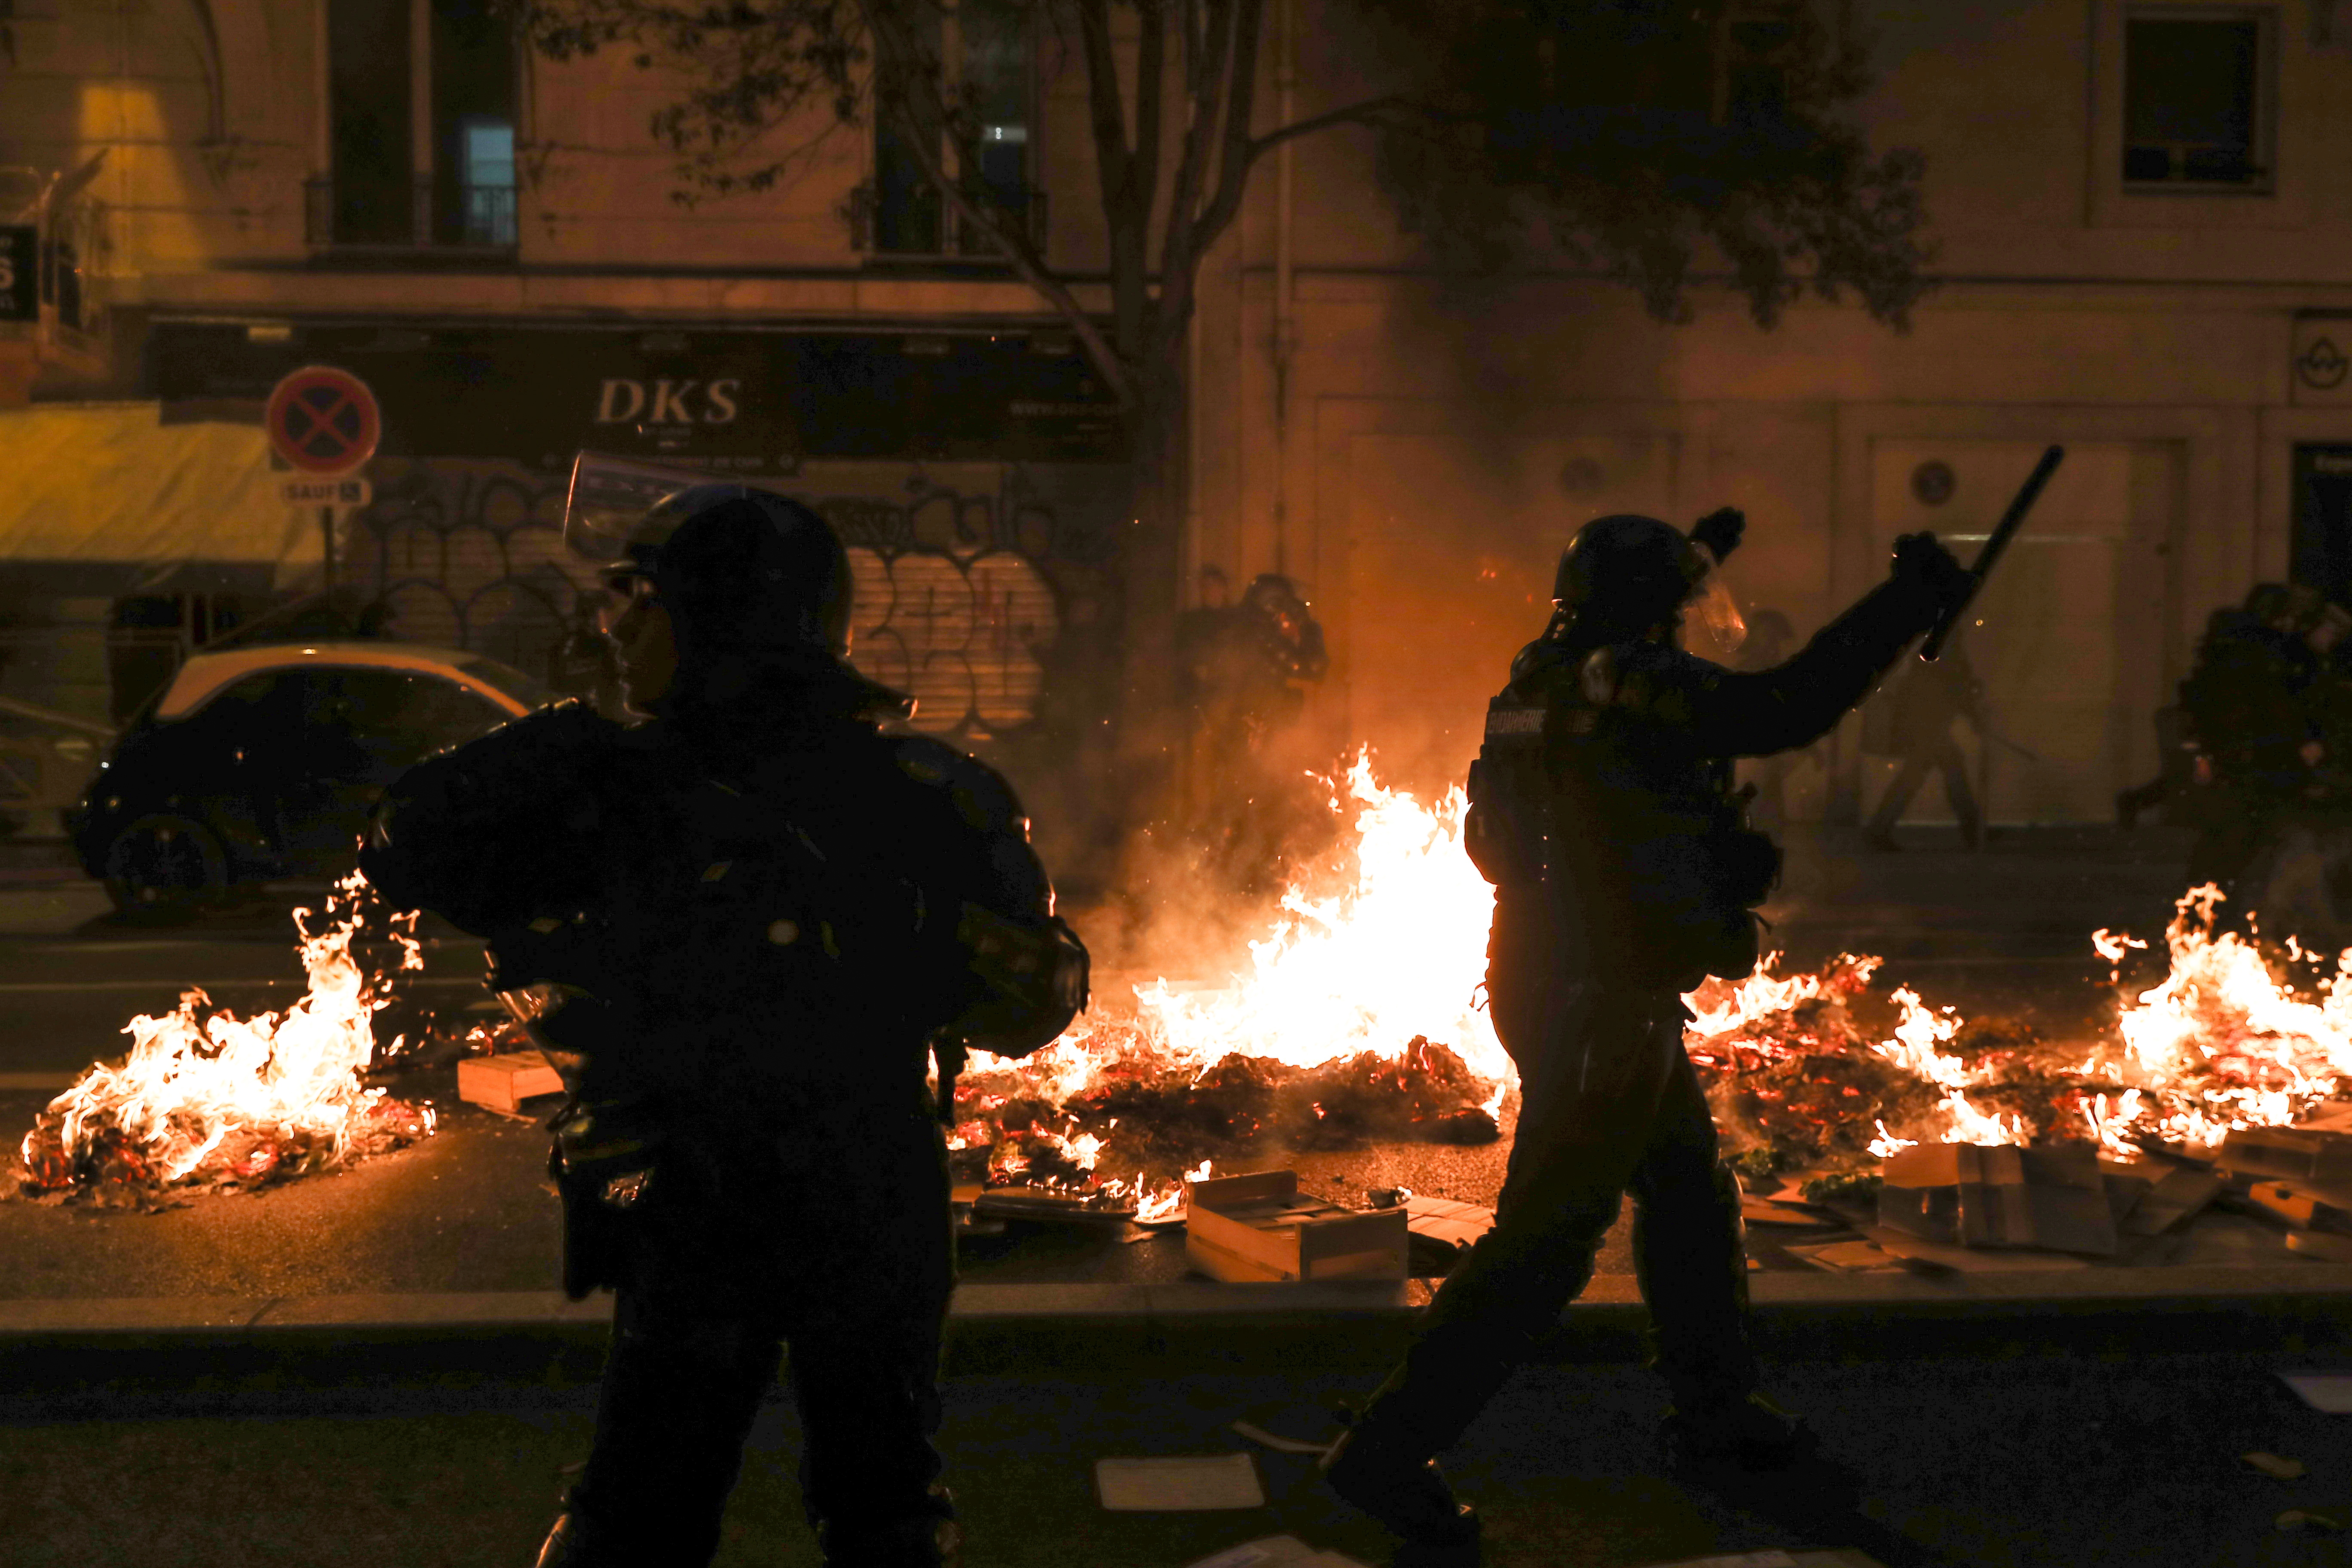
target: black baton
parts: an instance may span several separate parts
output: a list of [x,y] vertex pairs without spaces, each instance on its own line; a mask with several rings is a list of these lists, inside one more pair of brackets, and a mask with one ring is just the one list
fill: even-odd
[[1970,571],[1977,582],[1961,599],[1937,620],[1920,648],[1919,658],[1927,663],[1935,661],[2002,552],[2021,526],[2026,515],[2064,456],[2063,445],[2049,445],[1986,542]]

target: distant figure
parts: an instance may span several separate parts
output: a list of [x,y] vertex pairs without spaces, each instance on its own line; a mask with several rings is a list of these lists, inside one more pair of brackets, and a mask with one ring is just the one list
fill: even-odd
[[[1291,731],[1305,705],[1305,686],[1321,679],[1329,667],[1323,631],[1289,577],[1264,573],[1252,580],[1234,607],[1207,605],[1181,617],[1177,633],[1181,690],[1193,719],[1193,830],[1213,863],[1243,891],[1265,891],[1278,886],[1296,841],[1316,809],[1304,757],[1297,755]],[[1204,599],[1213,584],[1204,572]]]
[[1934,663],[1913,659],[1898,690],[1892,695],[1892,749],[1902,763],[1868,826],[1866,839],[1873,850],[1899,850],[1891,830],[1931,770],[1940,771],[1947,799],[1958,822],[1964,846],[1976,849],[1983,838],[1983,817],[1968,779],[1968,760],[1952,734],[1953,723],[1963,719],[1982,738],[1981,685],[1970,665],[1961,637],[1955,633]]
[[2317,662],[2304,635],[2324,603],[2310,589],[2263,583],[2250,591],[2242,607],[2214,611],[2179,695],[2210,794],[2200,839],[2190,857],[2188,876],[2191,887],[2210,880],[2229,889],[2280,813],[2301,801],[2314,783],[2314,763],[2321,758],[2303,701]]

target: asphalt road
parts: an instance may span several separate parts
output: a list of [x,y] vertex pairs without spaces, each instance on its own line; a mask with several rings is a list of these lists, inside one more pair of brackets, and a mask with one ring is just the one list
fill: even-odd
[[[1445,1460],[1487,1521],[1487,1563],[1501,1568],[1620,1568],[1775,1549],[1859,1543],[1888,1568],[1938,1563],[2007,1568],[2310,1568],[2346,1562],[2345,1535],[2281,1531],[2273,1521],[2292,1509],[2346,1517],[2352,1501],[2352,1419],[2309,1411],[2273,1375],[2310,1357],[2224,1352],[2106,1360],[2077,1355],[1871,1360],[1865,1344],[1850,1360],[1773,1365],[1768,1384],[1864,1474],[1862,1518],[1845,1532],[1736,1508],[1659,1475],[1650,1441],[1664,1396],[1648,1374],[1629,1366],[1526,1368]],[[579,1380],[541,1384],[423,1382],[299,1391],[220,1384],[55,1408],[0,1394],[0,1559],[15,1568],[245,1568],[253,1563],[332,1563],[341,1568],[479,1568],[528,1563],[593,1426],[588,1387]],[[1291,1436],[1328,1437],[1331,1401],[1361,1394],[1378,1369],[1328,1353],[1276,1369],[1139,1360],[949,1378],[942,1446],[966,1521],[971,1568],[1179,1568],[1223,1548],[1284,1532],[1370,1565],[1389,1561],[1379,1529],[1328,1500],[1304,1458],[1255,1451],[1267,1505],[1223,1512],[1113,1513],[1101,1509],[1092,1476],[1097,1458],[1241,1452],[1226,1423],[1243,1416]],[[814,1563],[793,1477],[798,1432],[788,1405],[771,1403],[756,1426],[718,1562],[724,1568]],[[2240,1458],[2256,1449],[2301,1462],[2301,1479],[2273,1479]]]

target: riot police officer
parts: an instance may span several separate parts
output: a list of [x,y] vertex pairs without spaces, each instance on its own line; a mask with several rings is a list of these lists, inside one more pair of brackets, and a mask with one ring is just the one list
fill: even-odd
[[[822,518],[786,498],[730,483],[687,488],[632,519],[577,511],[566,530],[576,548],[604,554],[627,606],[614,626],[633,726],[564,702],[420,764],[394,785],[365,847],[362,868],[388,900],[430,909],[489,941],[493,984],[545,1044],[572,1089],[551,1162],[565,1205],[565,1288],[574,1298],[610,1286],[618,1299],[592,1453],[538,1559],[541,1568],[708,1563],[750,1426],[784,1346],[804,1437],[802,1489],[827,1563],[881,1568],[952,1562],[956,1531],[935,1448],[937,1357],[952,1280],[952,1231],[939,1107],[967,1044],[1019,1055],[1056,1036],[1085,1002],[1085,951],[1053,913],[1053,893],[1005,781],[952,746],[878,728],[910,707],[845,663],[852,584],[845,550]],[[941,1096],[927,1090],[930,1053],[940,1054]]]
[[1432,1458],[1453,1444],[1589,1279],[1596,1250],[1632,1191],[1637,1273],[1653,1318],[1652,1352],[1674,1400],[1664,1436],[1673,1460],[1699,1480],[1791,1465],[1810,1452],[1801,1424],[1761,1397],[1748,1334],[1739,1194],[1682,1041],[1684,994],[1709,975],[1743,976],[1759,956],[1755,910],[1778,878],[1778,847],[1745,826],[1729,760],[1800,748],[1823,734],[1974,580],[1929,534],[1897,541],[1892,576],[1774,668],[1736,673],[1681,651],[1676,635],[1696,596],[1721,597],[1710,567],[1738,541],[1745,519],[1726,508],[1685,534],[1655,518],[1617,514],[1588,522],[1560,558],[1552,625],[1520,653],[1489,711],[1465,837],[1478,868],[1497,888],[1487,982],[1493,1021],[1520,1073],[1521,1112],[1494,1227],[1450,1274],[1423,1316],[1409,1352],[1323,1462],[1332,1489],[1400,1534],[1428,1561],[1475,1561],[1478,1524],[1438,1473]]

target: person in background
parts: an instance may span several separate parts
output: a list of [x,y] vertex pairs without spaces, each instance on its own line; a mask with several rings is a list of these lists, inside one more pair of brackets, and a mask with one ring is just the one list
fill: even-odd
[[1892,745],[1901,763],[1866,827],[1866,843],[1875,851],[1899,850],[1892,829],[1931,770],[1940,773],[1948,804],[1957,818],[1963,845],[1973,851],[1981,845],[1984,830],[1982,813],[1968,778],[1968,758],[1951,731],[1963,720],[1983,740],[1982,686],[1969,659],[1963,633],[1955,631],[1935,662],[1912,660],[1892,697]]

